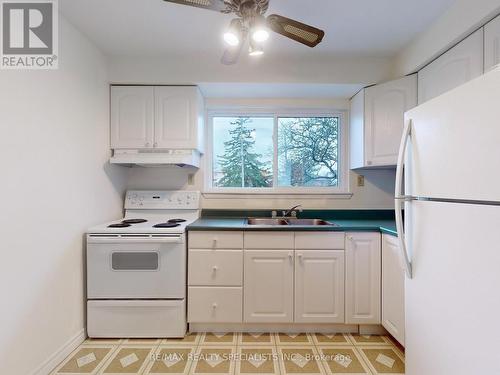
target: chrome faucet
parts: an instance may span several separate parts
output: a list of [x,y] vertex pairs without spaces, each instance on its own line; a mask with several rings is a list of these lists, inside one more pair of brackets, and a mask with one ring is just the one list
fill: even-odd
[[283,211],[282,213],[282,217],[285,218],[289,216],[291,213],[294,218],[296,215],[296,210],[298,209],[299,212],[303,212],[302,205],[300,204],[293,207],[286,211]]

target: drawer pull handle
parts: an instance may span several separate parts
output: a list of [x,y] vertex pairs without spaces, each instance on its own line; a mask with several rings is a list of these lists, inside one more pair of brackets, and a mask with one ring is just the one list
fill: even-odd
[[217,303],[213,303],[212,306],[213,309],[216,309],[217,307]]

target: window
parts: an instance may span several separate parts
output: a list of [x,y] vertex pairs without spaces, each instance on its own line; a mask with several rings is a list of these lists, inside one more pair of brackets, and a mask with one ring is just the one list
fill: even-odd
[[243,193],[345,193],[346,179],[342,174],[345,170],[342,164],[344,160],[343,133],[344,113],[270,113],[230,113],[218,112],[209,114],[209,166],[208,190],[214,192]]

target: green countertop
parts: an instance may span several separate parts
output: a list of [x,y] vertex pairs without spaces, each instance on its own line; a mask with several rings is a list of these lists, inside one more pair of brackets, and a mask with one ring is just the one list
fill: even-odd
[[203,217],[188,226],[188,231],[203,231],[210,230],[233,231],[324,231],[378,231],[387,234],[397,236],[395,220],[351,219],[342,219],[338,220],[333,218],[321,217],[325,220],[336,224],[336,226],[263,226],[248,225],[245,218],[228,217]]

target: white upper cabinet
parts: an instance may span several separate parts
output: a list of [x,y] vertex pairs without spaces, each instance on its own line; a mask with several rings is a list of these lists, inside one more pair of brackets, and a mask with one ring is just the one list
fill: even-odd
[[480,29],[418,72],[418,103],[421,104],[477,77],[483,74],[484,69],[483,62],[483,29]]
[[196,87],[185,87],[164,86],[155,88],[155,137],[156,147],[166,149],[196,149],[200,150],[201,144],[200,139],[202,134],[203,118],[203,100],[199,91]]
[[405,297],[404,293],[405,285],[405,272],[397,237],[387,235],[383,235],[382,248],[382,324],[395,339],[404,346],[405,330]]
[[344,250],[297,250],[295,256],[295,322],[300,323],[344,323]]
[[111,90],[111,128],[112,140],[111,145],[112,149],[145,149],[153,148],[160,149],[182,149],[202,151],[204,112],[203,99],[197,87],[193,86],[114,86]]
[[346,259],[345,300],[345,320],[346,324],[380,324],[381,320],[381,237],[379,233],[362,232],[358,233],[346,233],[346,246],[345,255]]
[[115,86],[111,88],[111,148],[115,149],[124,148],[148,148],[153,146],[154,102],[154,91],[153,87],[130,86]]
[[351,152],[351,168],[379,167],[392,166],[396,165],[400,141],[404,124],[404,113],[417,105],[417,79],[415,74],[404,78],[363,89],[351,100],[351,125],[350,130]]
[[485,49],[484,54],[485,60],[484,62],[485,72],[490,70],[496,65],[500,64],[500,16],[499,16],[485,26],[484,36],[485,40],[484,43]]

